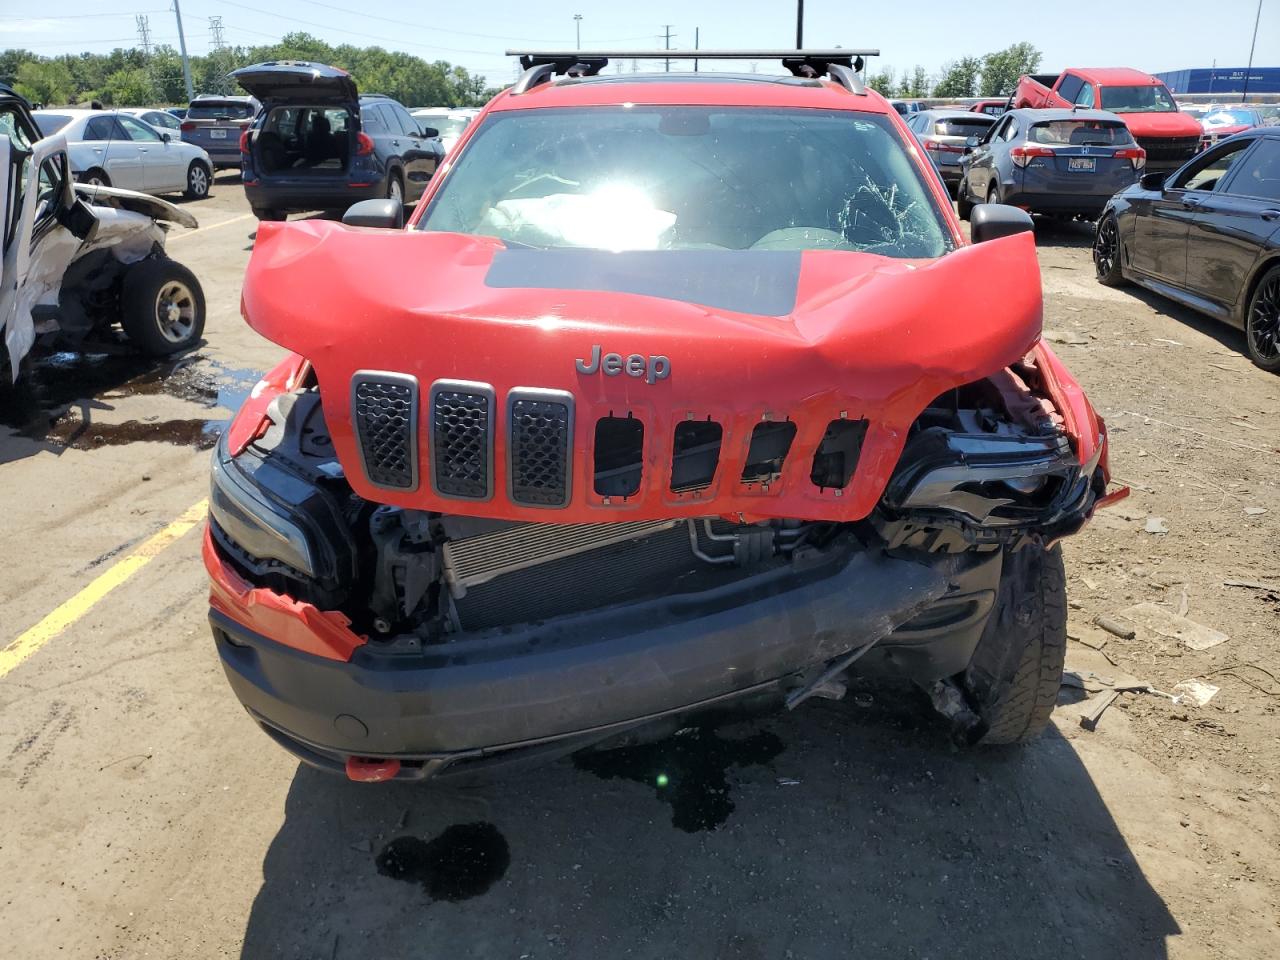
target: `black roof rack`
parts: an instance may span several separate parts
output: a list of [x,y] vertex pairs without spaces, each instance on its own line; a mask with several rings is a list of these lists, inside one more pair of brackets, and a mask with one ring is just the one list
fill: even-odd
[[598,51],[531,51],[507,50],[505,55],[518,57],[524,72],[510,91],[516,96],[556,76],[586,77],[598,75],[612,59],[661,60],[681,59],[712,60],[779,60],[794,76],[810,78],[828,76],[854,94],[865,94],[865,87],[858,74],[865,66],[865,57],[879,55],[879,49],[851,50],[837,48],[825,50],[620,50]]

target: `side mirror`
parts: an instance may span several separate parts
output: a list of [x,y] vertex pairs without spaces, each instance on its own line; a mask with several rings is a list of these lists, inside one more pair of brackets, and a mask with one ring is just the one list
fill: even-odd
[[1153,191],[1163,191],[1167,176],[1167,174],[1159,172],[1146,173],[1141,177],[1139,182],[1142,189]]
[[163,142],[167,143],[171,142],[172,138],[171,134],[163,131],[160,135]]
[[971,239],[975,244],[1023,232],[1030,232],[1034,230],[1033,220],[1029,214],[1019,208],[1003,204],[978,204],[973,207],[970,215]]
[[439,136],[439,132],[437,128],[427,126],[421,128],[421,134],[423,138],[429,139],[438,138]]
[[342,223],[349,226],[391,229],[401,229],[404,224],[404,216],[403,205],[389,199],[370,199],[353,204],[342,216]]
[[968,154],[973,153],[980,143],[980,138],[974,134],[966,138],[964,149],[963,153]]

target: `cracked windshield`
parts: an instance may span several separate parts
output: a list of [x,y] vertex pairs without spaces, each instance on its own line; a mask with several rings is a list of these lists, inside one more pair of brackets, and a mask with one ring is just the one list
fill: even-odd
[[423,229],[494,236],[510,243],[542,248],[577,247],[617,250],[847,250],[904,258],[931,258],[947,252],[951,242],[939,212],[886,117],[850,118],[847,113],[814,110],[710,109],[691,107],[514,111],[492,115],[478,131],[423,220]]

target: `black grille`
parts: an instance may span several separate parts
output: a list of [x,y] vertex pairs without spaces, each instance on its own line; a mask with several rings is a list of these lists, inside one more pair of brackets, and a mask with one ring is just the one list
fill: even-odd
[[492,393],[436,385],[433,391],[431,408],[432,458],[432,482],[437,493],[446,496],[470,499],[487,499],[491,493],[491,449]]
[[513,397],[509,405],[510,443],[510,496],[513,502],[534,506],[565,507],[569,500],[571,409],[568,401],[519,397]]
[[1148,163],[1181,163],[1191,158],[1199,148],[1199,136],[1176,138],[1164,138],[1142,137],[1137,138],[1138,144],[1146,151]]
[[417,397],[416,383],[411,377],[357,375],[353,389],[353,418],[367,476],[372,483],[383,487],[411,489],[416,486],[416,450],[415,445]]
[[856,468],[867,426],[867,420],[838,419],[830,422],[814,457],[811,470],[811,482],[820,487],[841,489],[847,486]]
[[745,483],[771,484],[780,476],[783,463],[789,451],[797,430],[796,425],[790,421],[761,421],[753,428],[746,462],[740,478]]

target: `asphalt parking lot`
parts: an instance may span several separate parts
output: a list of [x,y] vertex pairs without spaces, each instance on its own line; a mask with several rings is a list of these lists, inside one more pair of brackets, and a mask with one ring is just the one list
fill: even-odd
[[[792,715],[741,720],[611,756],[564,761],[498,781],[430,787],[354,784],[303,768],[258,731],[227,688],[209,635],[199,534],[210,444],[233,408],[281,353],[240,321],[239,288],[256,227],[235,176],[220,175],[211,199],[191,206],[201,228],[172,235],[169,250],[202,279],[209,307],[204,347],[172,364],[64,354],[42,360],[0,407],[0,702],[0,904],[6,956],[24,957],[743,957],[1159,957],[1273,957],[1280,932],[1280,381],[1245,360],[1240,335],[1154,297],[1094,283],[1087,225],[1038,226],[1048,336],[1112,427],[1114,472],[1134,493],[1066,546],[1073,637],[1067,666],[1082,676],[1134,677],[1165,691],[1193,677],[1220,688],[1203,708],[1144,693],[1125,693],[1090,732],[1079,725],[1092,700],[1067,687],[1048,734],[1023,751],[958,751],[912,690],[866,686],[839,703],[813,700]],[[1199,651],[1147,625],[1126,641],[1091,625],[1143,602],[1227,634],[1227,641]]]

